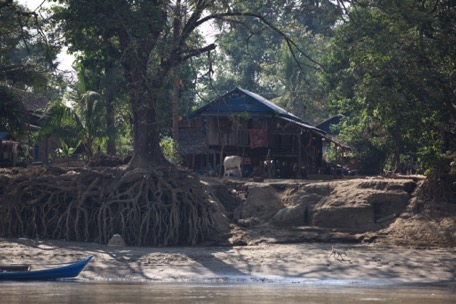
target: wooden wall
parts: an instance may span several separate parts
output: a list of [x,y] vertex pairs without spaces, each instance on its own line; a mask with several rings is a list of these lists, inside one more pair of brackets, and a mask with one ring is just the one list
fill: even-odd
[[268,121],[264,119],[244,119],[234,122],[228,118],[206,118],[206,135],[208,146],[231,146],[248,147],[250,143],[249,140],[249,129],[268,129]]

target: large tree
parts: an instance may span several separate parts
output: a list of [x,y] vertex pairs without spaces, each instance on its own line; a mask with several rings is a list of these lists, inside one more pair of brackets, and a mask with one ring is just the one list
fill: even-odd
[[[30,183],[10,183],[1,193],[24,193],[20,197],[9,195],[1,201],[3,211],[0,215],[0,229],[6,235],[22,235],[106,243],[113,234],[120,233],[128,244],[147,245],[193,244],[221,232],[228,232],[227,218],[196,177],[174,167],[163,156],[159,144],[160,140],[158,110],[170,94],[164,94],[175,67],[201,54],[215,49],[215,44],[200,44],[195,34],[200,26],[213,19],[256,18],[287,39],[265,16],[247,11],[240,12],[234,11],[230,1],[183,1],[83,0],[77,1],[61,0],[62,6],[56,8],[54,17],[59,19],[67,43],[74,50],[83,50],[94,43],[99,45],[90,49],[90,58],[95,58],[96,50],[111,49],[108,57],[120,65],[127,87],[131,108],[134,133],[134,155],[128,167],[89,169],[57,177],[44,177],[49,182],[37,183],[35,178],[30,178]],[[175,3],[180,3],[181,9],[176,9]],[[287,40],[289,46],[295,46],[291,40]],[[178,18],[180,26],[173,26]],[[101,61],[108,52],[102,52]]]
[[0,6],[0,116],[0,129],[9,131],[19,135],[24,132],[27,120],[26,112],[22,102],[22,97],[26,91],[44,91],[51,78],[50,72],[56,66],[52,63],[56,56],[57,48],[52,47],[44,35],[41,26],[44,26],[41,19],[37,13],[28,11],[23,7],[11,1],[1,1]]
[[221,32],[217,39],[219,46],[215,62],[216,76],[213,85],[218,92],[224,92],[238,86],[261,94],[309,122],[314,123],[327,118],[327,110],[323,102],[324,98],[319,83],[318,74],[322,71],[318,61],[326,46],[334,25],[341,15],[341,9],[331,1],[327,0],[318,1],[312,0],[301,1],[287,0],[259,0],[238,2],[233,3],[233,7],[240,11],[254,11],[275,20],[282,32],[286,32],[296,44],[291,48],[279,33],[269,30],[267,25],[254,18],[250,18],[243,21],[239,20],[235,23],[216,22]]
[[161,152],[159,145],[160,135],[157,131],[157,105],[167,78],[172,68],[181,61],[214,48],[214,44],[204,47],[194,47],[189,44],[191,34],[202,22],[201,18],[204,11],[212,6],[212,2],[206,1],[189,2],[184,15],[187,21],[183,26],[176,43],[169,45],[173,10],[171,2],[167,1],[88,1],[67,1],[66,5],[59,11],[57,16],[62,20],[68,43],[76,45],[87,35],[100,37],[100,42],[104,48],[112,48],[117,53],[128,88],[130,101],[133,114],[134,146],[134,156],[130,164],[134,167],[146,167],[167,164]]
[[418,153],[425,168],[435,166],[442,152],[452,152],[455,148],[450,139],[455,137],[455,85],[454,63],[456,59],[455,42],[456,36],[455,23],[456,13],[453,1],[425,1],[405,0],[369,1],[353,1],[348,13],[347,21],[338,26],[334,40],[327,75],[331,84],[330,89],[332,98],[340,112],[348,118],[345,133],[356,142],[363,138],[376,148],[384,152],[392,161],[393,168],[398,168],[402,157],[409,152]]
[[[94,43],[90,43],[84,47],[79,45],[79,48],[84,48],[84,52],[79,52],[74,65],[78,75],[78,78],[73,91],[75,95],[84,93],[90,91],[99,93],[104,106],[103,117],[105,125],[106,151],[108,155],[116,155],[117,151],[116,139],[118,140],[123,121],[116,108],[118,104],[126,103],[125,81],[122,75],[120,66],[115,58],[116,55],[105,49],[98,49],[99,45]],[[76,96],[72,99],[75,107],[84,107],[84,99]],[[95,40],[97,37],[87,37],[87,40]]]
[[232,3],[225,1],[209,1],[203,0],[182,2],[179,17],[181,21],[180,31],[173,35],[173,25],[175,9],[173,1],[137,1],[119,0],[111,1],[105,0],[97,1],[83,0],[81,1],[58,1],[65,3],[57,12],[56,16],[61,20],[68,44],[78,45],[87,35],[99,37],[99,42],[105,46],[116,50],[128,88],[130,101],[133,113],[134,145],[134,155],[130,163],[131,167],[150,167],[168,164],[161,152],[159,145],[160,135],[157,131],[157,108],[165,85],[170,73],[175,66],[191,58],[215,49],[215,44],[201,45],[194,42],[191,37],[195,31],[209,20],[252,17],[261,21],[277,32],[281,32],[275,27],[264,16],[254,13],[233,11]]

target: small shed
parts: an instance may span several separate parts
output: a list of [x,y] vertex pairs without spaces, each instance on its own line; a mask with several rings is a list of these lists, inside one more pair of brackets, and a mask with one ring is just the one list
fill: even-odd
[[243,157],[243,177],[259,175],[276,178],[301,178],[313,173],[317,173],[322,161],[322,139],[326,137],[326,132],[305,122],[261,96],[257,94],[238,87],[187,115],[179,124],[179,151],[184,159],[184,165],[201,173],[221,175],[223,171],[223,160],[225,156],[238,155]]

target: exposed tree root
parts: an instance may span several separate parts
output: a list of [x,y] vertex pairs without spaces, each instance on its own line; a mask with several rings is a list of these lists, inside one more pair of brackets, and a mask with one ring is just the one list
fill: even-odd
[[206,239],[215,233],[226,232],[228,223],[219,204],[212,200],[197,178],[185,171],[174,168],[164,168],[152,170],[118,168],[86,169],[81,168],[70,170],[42,167],[22,171],[16,170],[18,174],[0,175],[0,235],[7,237],[16,237],[20,236],[33,238],[62,239],[74,241],[88,241],[106,244],[113,234],[120,233],[127,244],[136,246],[147,245],[167,245],[186,244],[191,245]]

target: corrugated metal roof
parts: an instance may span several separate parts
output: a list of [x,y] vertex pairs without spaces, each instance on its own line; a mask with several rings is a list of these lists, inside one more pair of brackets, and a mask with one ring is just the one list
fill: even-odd
[[278,106],[270,101],[261,96],[257,94],[241,88],[235,88],[238,90],[250,96],[256,100],[260,102],[277,114],[281,116],[289,117],[290,118],[298,121],[302,121],[300,118]]
[[[199,116],[218,117],[224,117],[237,112],[248,112],[250,116],[261,117],[276,117],[295,124],[307,129],[312,130],[318,133],[323,137],[345,148],[350,148],[347,144],[330,135],[325,131],[317,127],[311,125],[305,122],[298,117],[273,103],[260,95],[238,87],[215,100],[201,107],[187,115],[187,119],[192,119]],[[240,93],[251,98],[247,100],[234,96]],[[191,150],[195,151],[202,148],[196,144]],[[201,137],[199,140],[188,140],[194,144],[201,141]],[[257,103],[249,103],[251,101],[255,101]],[[231,94],[234,98],[229,98]],[[190,135],[187,139],[191,139]]]
[[29,111],[41,111],[45,109],[49,102],[49,98],[45,96],[38,94],[33,94],[29,92],[23,92],[21,97],[24,107]]
[[[229,115],[236,112],[248,112],[251,116],[258,117],[271,117],[275,116],[298,124],[306,128],[317,130],[323,132],[317,128],[308,124],[296,116],[273,103],[260,95],[238,87],[225,94],[213,101],[199,108],[188,115],[186,119],[191,119],[200,115],[204,116],[217,117],[217,116],[221,117]],[[230,98],[230,95],[240,94],[250,97],[250,100],[242,100],[241,98],[237,97]],[[249,101],[254,101],[254,103],[249,103]],[[229,100],[229,104],[225,102]]]

